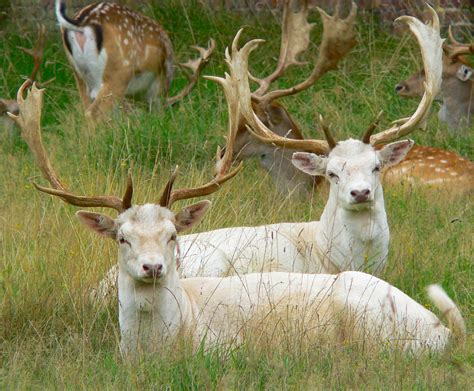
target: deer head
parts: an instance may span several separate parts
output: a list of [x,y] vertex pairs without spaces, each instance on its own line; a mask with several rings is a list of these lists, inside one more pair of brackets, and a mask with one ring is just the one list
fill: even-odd
[[[442,85],[440,91],[440,97],[443,101],[442,109],[438,113],[439,119],[443,122],[447,122],[449,127],[453,129],[459,128],[460,126],[469,124],[470,119],[474,113],[474,71],[471,65],[465,56],[474,52],[474,43],[468,44],[463,44],[457,41],[454,37],[450,26],[448,35],[451,44],[444,44]],[[396,93],[401,97],[415,97],[422,96],[424,92],[425,71],[421,70],[395,86]]]

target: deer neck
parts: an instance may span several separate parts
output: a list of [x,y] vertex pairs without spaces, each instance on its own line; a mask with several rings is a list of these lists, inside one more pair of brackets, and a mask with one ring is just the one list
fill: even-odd
[[132,278],[125,270],[120,261],[119,264],[118,286],[119,306],[119,319],[122,338],[122,348],[124,352],[136,351],[139,345],[143,348],[150,349],[151,345],[156,350],[163,342],[172,341],[189,321],[192,315],[189,297],[181,285],[177,270],[171,270],[154,284],[140,282]]
[[465,126],[469,124],[474,114],[474,82],[470,80],[463,82],[452,77],[450,80],[446,80],[443,84],[442,97],[443,104],[438,114],[440,120],[448,123],[450,129],[455,129],[463,125]]
[[374,204],[370,208],[358,211],[345,209],[339,205],[335,192],[331,189],[328,201],[320,219],[316,236],[316,246],[323,265],[329,264],[331,269],[342,271],[347,270],[364,270],[374,272],[380,271],[385,263],[388,251],[389,232],[382,190],[380,186],[375,195]]

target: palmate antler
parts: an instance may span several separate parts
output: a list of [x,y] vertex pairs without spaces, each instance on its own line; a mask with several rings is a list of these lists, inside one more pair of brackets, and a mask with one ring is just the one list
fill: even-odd
[[[131,174],[129,170],[126,191],[122,198],[114,196],[85,196],[77,195],[68,190],[54,170],[42,141],[40,122],[43,102],[44,89],[39,89],[33,84],[25,99],[23,94],[30,84],[28,80],[23,83],[18,92],[17,97],[19,108],[19,115],[8,113],[13,120],[22,130],[21,134],[32,152],[44,178],[49,182],[52,188],[44,187],[34,183],[35,188],[40,191],[55,196],[72,205],[82,207],[104,207],[113,209],[121,213],[128,209],[132,206],[133,186]],[[226,173],[230,166],[219,160],[218,164],[227,170],[221,169],[216,177],[208,183],[199,187],[172,191],[172,187],[177,174],[176,168],[164,190],[159,202],[160,205],[169,208],[175,201],[212,194],[219,189],[222,184],[236,175],[243,165],[240,165],[230,173]],[[232,145],[225,146],[232,151]]]
[[431,19],[426,25],[416,18],[409,16],[401,16],[394,21],[406,23],[418,42],[421,51],[425,74],[426,79],[424,83],[425,91],[419,105],[416,110],[410,117],[395,121],[396,125],[377,134],[370,137],[370,144],[375,145],[392,141],[407,135],[416,129],[424,127],[431,107],[434,99],[439,93],[441,88],[443,63],[442,57],[443,51],[443,41],[440,36],[440,25],[438,16],[433,8],[427,5],[429,11],[431,15]]
[[[310,42],[310,32],[315,25],[307,21],[309,12],[308,5],[308,0],[285,0],[282,22],[282,34],[278,64],[274,72],[263,80],[249,75],[251,80],[257,82],[260,86],[252,95],[252,99],[260,104],[268,104],[276,99],[298,93],[312,86],[327,72],[337,67],[338,62],[348,54],[356,44],[354,28],[357,11],[357,5],[352,3],[350,14],[344,19],[340,17],[340,4],[338,0],[334,16],[329,16],[323,9],[317,8],[323,23],[323,35],[318,57],[312,72],[307,79],[289,88],[276,90],[268,92],[271,83],[281,76],[290,65],[302,65],[306,64],[298,60],[299,55],[307,50]],[[263,41],[258,39],[258,43]]]
[[52,188],[44,187],[34,183],[37,190],[59,197],[64,201],[69,204],[81,207],[103,207],[115,209],[120,213],[127,209],[131,206],[131,201],[133,190],[131,176],[129,173],[126,192],[123,198],[111,196],[95,196],[89,197],[77,195],[69,191],[59,178],[54,169],[50,161],[42,141],[40,120],[42,111],[44,89],[38,89],[34,82],[25,99],[24,96],[25,89],[29,87],[30,81],[26,80],[17,92],[17,100],[19,107],[19,115],[8,114],[22,130],[21,135],[28,145],[44,177],[50,184]]
[[[425,25],[415,18],[407,16],[399,17],[397,21],[405,22],[417,39],[422,53],[426,77],[425,93],[416,111],[411,117],[396,121],[397,125],[375,135],[371,135],[377,126],[380,115],[368,129],[362,138],[364,142],[369,142],[374,145],[391,141],[406,135],[415,129],[423,126],[427,117],[434,98],[438,93],[441,85],[442,65],[442,41],[439,35],[439,20],[435,11],[429,6],[432,17],[431,23]],[[255,113],[252,107],[251,101],[254,97],[250,91],[248,72],[248,56],[263,40],[253,40],[244,45],[241,49],[238,49],[238,41],[242,31],[239,31],[233,42],[231,52],[226,51],[226,61],[232,74],[239,82],[237,86],[241,112],[254,135],[263,142],[270,143],[287,148],[304,150],[326,155],[335,143],[321,117],[320,121],[328,142],[313,139],[301,140],[294,140],[279,136],[275,134],[265,126]],[[330,60],[326,65],[324,60],[317,60],[321,65],[316,65],[313,75],[319,74],[318,69],[326,69],[335,65]],[[330,17],[326,15],[321,17],[326,20],[324,34],[329,25],[328,20],[338,20],[337,15]],[[327,46],[321,45],[322,52],[331,50]],[[328,57],[323,55],[323,59]]]
[[179,66],[191,70],[191,74],[187,76],[188,78],[188,84],[176,95],[172,97],[167,98],[167,102],[169,105],[173,105],[188,95],[198,81],[200,74],[208,62],[211,55],[215,49],[216,45],[214,39],[210,39],[208,43],[208,47],[204,48],[199,46],[193,46],[191,47],[199,52],[199,57],[195,59],[191,59],[184,63],[180,63]]

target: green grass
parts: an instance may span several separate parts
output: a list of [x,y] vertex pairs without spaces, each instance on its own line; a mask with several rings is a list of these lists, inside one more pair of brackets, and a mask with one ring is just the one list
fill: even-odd
[[[115,243],[98,239],[80,226],[73,214],[76,209],[35,191],[27,179],[40,173],[19,134],[0,133],[0,249],[1,350],[0,389],[380,389],[467,389],[472,386],[474,359],[472,337],[466,346],[438,356],[405,357],[397,353],[370,354],[345,345],[334,350],[319,346],[302,346],[297,349],[245,346],[233,351],[190,352],[185,345],[127,364],[118,353],[119,335],[116,304],[94,307],[87,294],[116,260]],[[56,79],[46,90],[43,124],[44,140],[57,170],[69,186],[79,193],[121,194],[128,166],[133,166],[137,203],[156,201],[173,165],[182,167],[177,186],[199,185],[210,178],[214,153],[226,130],[226,105],[220,88],[204,79],[183,103],[161,114],[147,112],[143,103],[92,132],[86,127],[70,67],[65,58],[57,29],[49,29],[41,80]],[[435,281],[442,284],[461,309],[470,330],[473,325],[473,224],[472,195],[450,200],[429,191],[415,190],[408,192],[393,187],[385,189],[387,211],[392,234],[389,262],[382,277],[429,308],[423,287]],[[339,139],[360,134],[382,108],[386,112],[383,124],[412,112],[418,102],[397,99],[392,87],[419,67],[419,55],[411,39],[396,39],[379,30],[376,20],[370,17],[360,18],[357,30],[359,44],[335,72],[327,75],[310,90],[284,101],[307,135],[319,137],[314,125],[316,112],[321,112],[331,123]],[[252,55],[252,72],[263,75],[273,70],[279,42],[278,17],[219,12],[214,14],[198,6],[184,8],[177,0],[164,7],[145,6],[140,10],[162,21],[174,43],[178,61],[190,55],[189,44],[204,44],[212,35],[219,46],[204,74],[223,76],[223,52],[240,26],[247,26],[242,40],[263,37],[268,42]],[[212,197],[213,206],[196,232],[227,226],[318,219],[325,201],[316,194],[312,201],[283,198],[275,189],[269,177],[252,162],[239,175]],[[16,50],[16,45],[29,46],[35,39],[35,26],[19,26],[12,20],[3,31],[9,38],[0,41],[0,96],[11,98],[32,65],[28,57]],[[472,136],[453,137],[433,114],[425,131],[417,131],[412,137],[421,144],[448,148],[472,159],[474,155]],[[289,71],[278,83],[282,87],[303,79],[310,70],[309,66]],[[308,60],[314,57],[321,32],[319,25],[315,30]],[[173,90],[177,91],[185,80],[178,74]]]

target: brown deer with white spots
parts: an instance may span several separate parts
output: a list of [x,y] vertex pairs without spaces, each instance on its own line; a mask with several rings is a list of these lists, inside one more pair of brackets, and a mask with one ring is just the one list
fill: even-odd
[[[466,56],[470,54],[474,54],[474,42],[467,44],[462,44],[455,39],[450,28],[448,36],[451,44],[444,43],[443,70],[443,82],[440,97],[443,103],[438,114],[439,120],[446,123],[451,131],[458,131],[463,128],[470,128],[474,123],[474,70]],[[417,97],[423,94],[424,71],[419,71],[405,80],[399,83],[395,86],[395,90],[400,97]]]
[[[356,8],[354,5],[348,19],[339,19],[337,24],[325,17],[326,23],[331,23],[328,29],[334,32],[334,38],[322,44],[333,48],[330,67],[321,68],[317,61],[311,75],[303,82],[286,89],[270,91],[270,85],[278,79],[289,67],[304,64],[296,58],[308,49],[310,41],[310,32],[314,25],[307,22],[309,11],[307,2],[287,0],[282,17],[282,32],[279,59],[275,71],[270,75],[262,79],[252,76],[252,80],[260,86],[251,93],[252,107],[259,119],[273,132],[279,136],[295,140],[304,140],[303,132],[287,110],[277,99],[295,94],[311,87],[327,72],[336,68],[338,62],[349,53],[356,44],[354,32]],[[398,165],[387,167],[382,171],[382,183],[394,184],[405,183],[411,186],[426,186],[444,189],[448,188],[452,194],[470,192],[474,187],[474,164],[455,153],[436,148],[415,145],[408,153],[405,159]],[[234,147],[234,158],[240,160],[258,158],[262,167],[268,172],[280,193],[303,196],[320,186],[325,181],[321,176],[307,176],[291,164],[291,157],[294,150],[290,145],[292,141],[288,140],[284,148],[261,142],[250,133],[247,128],[248,122],[241,116]],[[424,91],[420,81],[421,88],[416,96],[422,96]],[[336,9],[337,16],[340,10]]]
[[116,100],[128,95],[144,95],[151,108],[161,103],[174,104],[188,94],[196,83],[199,75],[215,47],[215,42],[211,39],[208,48],[194,47],[200,53],[198,58],[179,65],[192,71],[189,82],[180,93],[172,97],[167,97],[173,75],[173,47],[168,35],[161,25],[155,21],[128,8],[117,4],[102,2],[86,6],[72,18],[67,17],[65,3],[56,0],[56,14],[62,33],[63,43],[69,60],[73,67],[80,95],[86,109],[86,114],[89,118],[96,119],[110,110]]
[[474,189],[474,163],[467,159],[453,152],[434,147],[417,146],[415,145],[404,160],[398,164],[393,166],[384,172],[382,178],[384,184],[399,184],[402,182],[411,187],[415,187],[421,185],[431,188],[442,190],[449,196],[456,196],[464,194],[472,193]]

